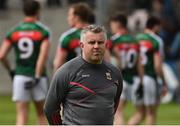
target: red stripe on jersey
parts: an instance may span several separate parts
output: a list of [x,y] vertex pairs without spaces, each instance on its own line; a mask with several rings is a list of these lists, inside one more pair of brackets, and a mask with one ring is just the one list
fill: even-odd
[[69,49],[74,49],[80,46],[80,40],[78,39],[75,39],[71,40],[69,45]]
[[141,40],[140,43],[140,45],[145,47],[150,50],[153,49],[153,45],[152,45],[151,41],[147,40]]
[[38,41],[42,39],[42,33],[38,31],[17,31],[13,33],[11,37],[11,38],[13,42],[17,42],[20,38],[27,37],[33,40],[34,41]]
[[138,51],[139,51],[139,45],[138,44],[128,43],[121,43],[123,44],[119,44],[115,45],[115,49],[116,48],[119,50],[125,50],[134,49]]
[[91,93],[96,94],[93,90],[90,89],[79,83],[75,82],[70,82],[71,85],[75,85],[80,87]]

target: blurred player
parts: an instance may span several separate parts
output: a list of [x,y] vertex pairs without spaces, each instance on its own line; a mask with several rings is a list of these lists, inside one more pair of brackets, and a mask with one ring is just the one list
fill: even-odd
[[38,120],[38,124],[46,124],[46,119],[44,115],[43,110],[44,100],[47,92],[48,86],[45,66],[48,54],[49,46],[49,32],[47,28],[42,24],[38,21],[40,12],[40,5],[37,1],[29,0],[24,3],[23,10],[25,17],[23,21],[19,23],[16,27],[12,28],[6,36],[6,38],[3,42],[1,46],[0,53],[0,58],[2,63],[9,72],[12,69],[6,57],[12,47],[14,48],[16,57],[16,66],[14,79],[11,71],[11,76],[13,79],[13,96],[12,98],[15,103],[16,101],[16,109],[17,113],[16,118],[16,125],[23,125],[27,124],[29,108],[29,101],[33,100],[37,112]]
[[141,46],[141,49],[142,63],[144,67],[144,71],[145,77],[144,75],[143,81],[144,97],[142,101],[138,100],[137,99],[135,103],[137,107],[137,108],[136,112],[131,119],[130,118],[129,124],[140,124],[140,123],[146,116],[146,120],[145,124],[150,125],[154,125],[156,121],[156,118],[157,106],[159,102],[158,86],[157,81],[157,76],[161,77],[163,84],[162,92],[163,96],[165,94],[167,90],[162,68],[162,58],[160,54],[159,44],[158,39],[151,34],[153,34],[157,33],[160,29],[160,22],[157,18],[153,17],[150,17],[147,22],[146,24],[146,28],[144,31],[144,33],[138,34],[137,38]]
[[74,58],[78,55],[80,55],[80,35],[82,28],[94,22],[95,19],[91,9],[90,8],[87,4],[83,3],[76,3],[78,4],[74,4],[69,8],[68,13],[67,19],[68,23],[71,28],[72,29],[70,29],[62,34],[60,38],[58,47],[57,48],[56,55],[54,61],[54,71],[56,71],[61,65],[70,60]]
[[[132,96],[135,95],[135,86],[137,90],[137,87],[138,83],[141,83],[142,85],[143,68],[141,64],[140,63],[140,58],[139,53],[140,47],[137,41],[128,33],[127,24],[127,19],[126,15],[119,13],[118,13],[111,17],[110,21],[110,25],[112,32],[115,35],[113,36],[112,37],[112,51],[116,58],[118,63],[118,67],[122,70],[123,80],[123,89],[120,102],[116,113],[115,116],[114,124],[118,125],[122,125],[125,124],[123,114],[123,110],[125,106],[127,101],[132,100]],[[140,77],[140,81],[138,77],[138,75]],[[139,97],[142,97],[142,94],[140,94],[141,96]]]

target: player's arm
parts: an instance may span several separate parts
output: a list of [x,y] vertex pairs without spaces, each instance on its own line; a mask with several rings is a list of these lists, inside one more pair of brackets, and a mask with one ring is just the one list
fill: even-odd
[[163,82],[163,92],[162,92],[164,96],[167,91],[167,85],[164,77],[164,73],[162,67],[163,63],[162,65],[162,59],[160,55],[160,52],[156,52],[154,55],[154,65],[156,73],[162,80]]
[[50,44],[48,39],[45,39],[42,43],[40,49],[40,51],[36,65],[35,76],[36,77],[38,78],[41,77],[42,74],[48,57],[48,55]]
[[122,62],[122,57],[118,55],[120,54],[118,53],[122,53],[120,52],[118,52],[120,51],[116,48],[111,49],[114,50],[112,52],[115,59],[115,62],[117,63],[115,63],[117,67],[121,70],[123,69],[122,63],[123,61]]
[[109,50],[107,49],[105,50],[104,59],[105,61],[110,63],[111,59],[111,55]]
[[110,51],[112,47],[112,41],[111,40],[107,40],[106,43],[106,48],[104,56],[104,60],[110,63],[111,61],[111,55]]
[[141,62],[141,58],[143,58],[139,55],[138,54],[137,68],[138,73],[140,81],[140,83],[135,93],[136,97],[136,98],[141,99],[143,98],[143,80],[144,72],[144,68]]
[[60,106],[63,101],[65,98],[68,88],[67,86],[68,82],[66,80],[67,77],[66,76],[65,70],[61,70],[61,69],[57,71],[55,72],[57,73],[55,73],[50,85],[50,89],[48,90],[48,94],[47,94],[44,107],[44,111],[48,121],[50,125],[61,125],[62,123],[60,112],[61,108]]
[[53,64],[54,68],[54,72],[62,65],[65,63],[67,55],[68,54],[67,50],[64,49],[60,47],[57,47],[56,53]]
[[120,97],[122,92],[123,86],[123,79],[120,71],[118,71],[117,74],[119,79],[117,83],[116,81],[115,83],[117,86],[117,90],[115,99],[114,110],[115,110],[114,113],[115,114],[119,104]]
[[9,53],[10,50],[12,46],[10,41],[8,40],[4,40],[1,46],[0,51],[0,59],[2,63],[2,64],[7,70],[11,76],[13,79],[14,74],[13,72],[13,75],[11,75],[12,71],[12,70],[9,63],[8,59],[6,58],[8,53]]
[[140,78],[140,84],[143,84],[143,80],[144,72],[144,68],[141,62],[142,60],[142,58],[139,53],[138,57],[137,66],[138,74]]

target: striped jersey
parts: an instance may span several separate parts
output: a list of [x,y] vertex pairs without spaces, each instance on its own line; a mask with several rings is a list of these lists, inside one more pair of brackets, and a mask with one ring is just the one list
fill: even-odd
[[145,33],[141,33],[137,35],[137,39],[139,42],[141,47],[140,48],[141,55],[142,59],[142,63],[144,67],[144,73],[147,75],[154,77],[156,77],[156,73],[154,67],[154,55],[155,53],[159,53],[159,44],[157,40],[152,36],[149,34]]
[[[16,74],[21,75],[32,76],[32,78],[35,74],[36,65],[40,51],[40,47],[42,43],[45,39],[49,39],[50,34],[49,31],[44,25],[37,21],[23,21],[9,31],[6,36],[6,41],[4,42],[10,42],[13,46],[15,51],[16,59],[16,70],[15,68]],[[45,75],[45,70],[44,68],[43,74]]]
[[59,40],[59,48],[62,49],[66,50],[68,52],[67,56],[66,61],[68,61],[74,58],[79,55],[80,55],[80,38],[81,30],[83,29],[72,28],[71,29],[67,31],[62,34]]
[[123,79],[131,84],[133,83],[133,79],[135,75],[136,77],[138,73],[137,70],[138,55],[139,53],[140,47],[138,43],[135,38],[128,34],[118,35],[120,34],[114,34],[116,35],[112,36],[112,50],[115,55],[119,57],[119,61],[121,66],[122,71]]

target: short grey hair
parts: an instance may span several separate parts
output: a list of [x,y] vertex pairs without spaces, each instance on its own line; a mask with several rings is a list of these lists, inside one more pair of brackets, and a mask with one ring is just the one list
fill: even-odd
[[90,25],[85,27],[84,27],[82,31],[81,30],[80,42],[84,42],[85,40],[85,34],[88,32],[98,33],[103,32],[104,34],[104,38],[106,42],[107,40],[107,34],[105,28],[103,26],[95,25]]

